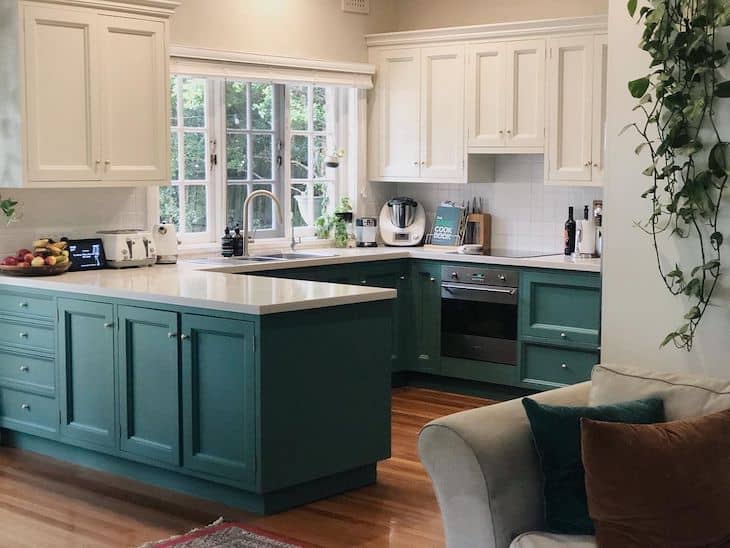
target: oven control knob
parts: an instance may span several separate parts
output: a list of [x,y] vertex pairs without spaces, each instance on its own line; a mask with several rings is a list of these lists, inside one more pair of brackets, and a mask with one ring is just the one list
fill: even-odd
[[500,274],[499,276],[498,274],[498,279],[501,281],[505,281],[506,279],[506,277],[505,276]]
[[458,279],[458,273],[456,272],[452,272],[451,274],[451,278],[454,279]]

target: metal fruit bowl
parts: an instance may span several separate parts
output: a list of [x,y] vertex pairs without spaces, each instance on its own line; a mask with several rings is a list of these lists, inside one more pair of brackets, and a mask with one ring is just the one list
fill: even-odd
[[11,276],[51,276],[63,274],[70,268],[71,262],[70,261],[62,265],[27,267],[0,265],[0,273]]

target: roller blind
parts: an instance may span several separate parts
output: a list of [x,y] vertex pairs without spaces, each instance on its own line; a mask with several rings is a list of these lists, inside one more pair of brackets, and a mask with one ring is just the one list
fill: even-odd
[[170,70],[174,74],[183,74],[193,76],[239,79],[251,81],[262,81],[281,84],[314,84],[363,89],[373,88],[372,77],[375,71],[374,66],[363,63],[345,63],[315,60],[301,60],[292,58],[177,46],[171,46]]

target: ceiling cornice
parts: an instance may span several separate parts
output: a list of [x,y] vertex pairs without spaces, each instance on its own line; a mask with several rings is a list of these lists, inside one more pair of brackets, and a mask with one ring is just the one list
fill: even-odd
[[115,11],[168,18],[173,14],[175,10],[182,2],[182,0],[74,0],[36,0],[41,2],[93,8],[108,11]]

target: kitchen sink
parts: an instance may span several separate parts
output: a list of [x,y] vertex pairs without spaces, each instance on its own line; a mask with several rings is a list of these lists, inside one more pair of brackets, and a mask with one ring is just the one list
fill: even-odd
[[302,259],[315,258],[334,257],[337,255],[333,253],[308,253],[286,252],[280,252],[268,254],[264,256],[256,257],[259,258],[269,260],[285,260]]

